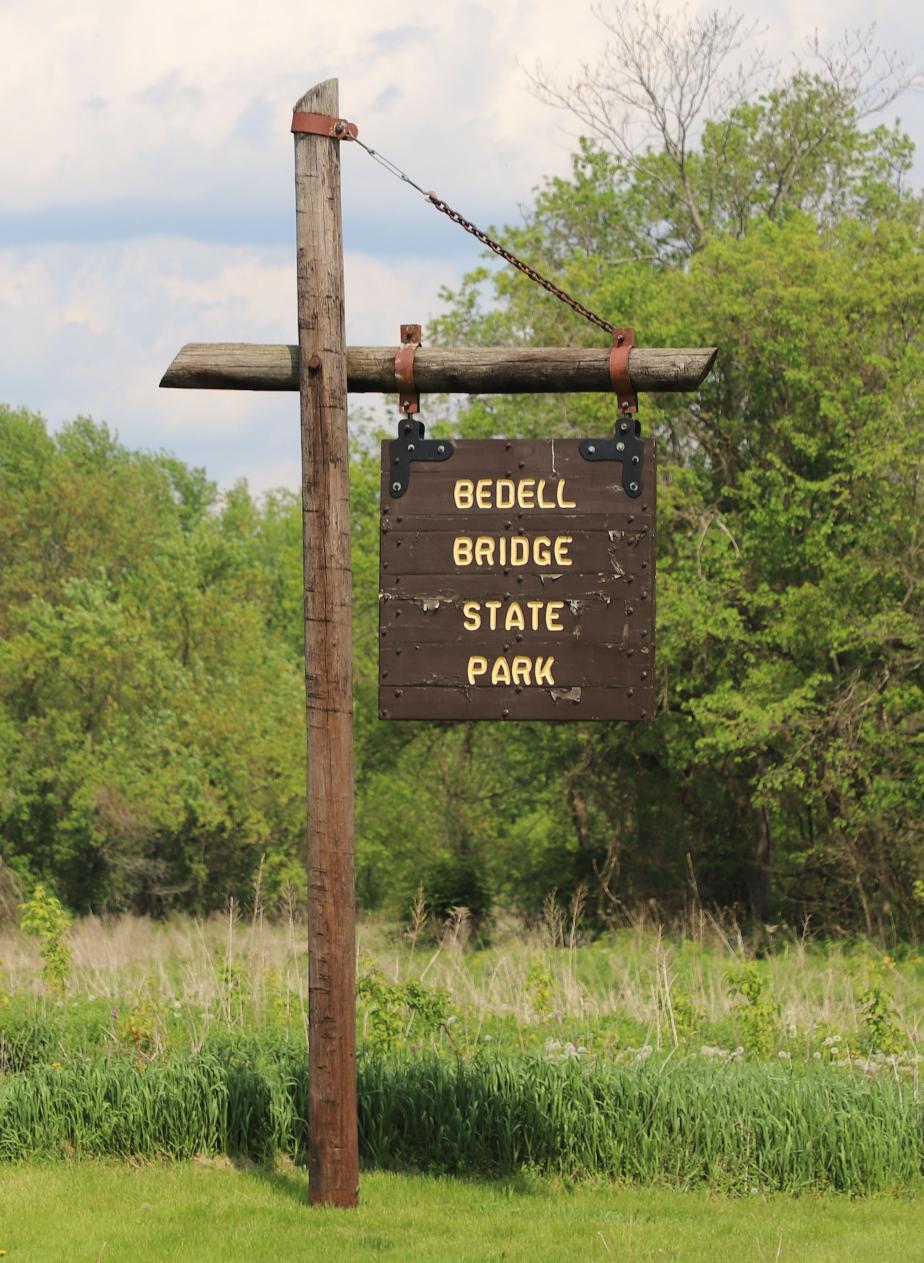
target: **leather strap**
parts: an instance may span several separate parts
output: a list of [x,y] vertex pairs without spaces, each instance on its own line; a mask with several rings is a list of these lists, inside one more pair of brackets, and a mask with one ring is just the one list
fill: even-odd
[[397,349],[395,357],[395,378],[399,393],[399,410],[404,416],[419,412],[419,392],[415,389],[414,374],[414,359],[417,348],[421,344],[422,328],[420,324],[402,324],[401,329],[401,346]]
[[320,114],[295,111],[293,115],[291,130],[294,133],[303,133],[324,136],[339,140],[355,140],[358,136],[358,126],[344,119]]
[[635,332],[632,327],[613,329],[613,346],[609,361],[609,370],[613,388],[617,394],[619,407],[624,413],[638,413],[638,399],[629,372],[629,354],[635,343]]

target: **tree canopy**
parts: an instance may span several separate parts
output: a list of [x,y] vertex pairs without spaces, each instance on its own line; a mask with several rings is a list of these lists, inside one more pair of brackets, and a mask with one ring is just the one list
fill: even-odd
[[[667,912],[694,898],[831,929],[912,929],[920,923],[924,857],[924,606],[922,602],[924,291],[921,196],[907,185],[913,146],[898,127],[870,126],[866,113],[889,99],[891,80],[833,55],[749,94],[747,78],[707,79],[678,114],[676,87],[690,73],[673,46],[648,137],[631,145],[617,108],[648,63],[604,63],[568,89],[538,88],[578,114],[585,132],[568,177],[547,180],[522,224],[499,231],[503,243],[650,345],[719,345],[717,368],[698,394],[643,399],[642,424],[656,436],[659,455],[657,718],[647,725],[386,724],[376,718],[378,453],[358,443],[352,464],[360,900],[403,909],[421,883],[433,911],[464,905],[480,918],[496,903],[534,917],[548,897],[582,889],[601,924],[645,902]],[[168,456],[127,452],[106,428],[80,418],[52,437],[38,416],[0,409],[0,858],[24,880],[50,881],[73,908],[210,909],[259,879],[270,893],[301,881],[304,767],[299,507],[287,492],[255,500],[242,485],[221,496],[204,474]],[[519,275],[482,265],[449,293],[435,335],[446,344],[584,344],[600,336]],[[471,437],[591,434],[612,422],[613,400],[597,396],[476,398],[442,419],[443,432]]]

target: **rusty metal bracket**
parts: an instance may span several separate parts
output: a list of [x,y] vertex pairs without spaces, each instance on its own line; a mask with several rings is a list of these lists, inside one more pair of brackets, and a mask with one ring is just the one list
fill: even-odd
[[454,447],[449,440],[424,439],[425,427],[423,421],[403,417],[399,423],[398,437],[389,443],[389,455],[388,485],[391,498],[397,499],[403,496],[409,484],[411,462],[416,461],[446,461],[453,455]]
[[401,346],[397,349],[395,357],[395,378],[399,393],[398,410],[405,415],[419,413],[419,391],[416,390],[414,380],[414,359],[417,348],[421,345],[422,326],[418,324],[401,324]]
[[339,140],[348,141],[358,139],[358,126],[342,118],[315,113],[296,111],[293,115],[291,130],[294,133],[303,133],[324,136]]
[[611,460],[621,462],[623,473],[623,489],[628,496],[635,498],[641,494],[643,487],[644,443],[642,439],[640,421],[635,417],[622,415],[617,423],[615,436],[611,438],[582,440],[579,445],[579,451],[582,457],[589,461]]
[[617,395],[620,410],[625,415],[638,413],[638,398],[628,370],[629,353],[635,344],[635,332],[633,328],[613,328],[613,346],[609,361],[609,370],[613,388]]

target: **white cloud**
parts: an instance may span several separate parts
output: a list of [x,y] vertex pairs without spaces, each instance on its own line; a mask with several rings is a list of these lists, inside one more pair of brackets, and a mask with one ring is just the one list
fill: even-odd
[[[484,224],[508,221],[544,176],[566,170],[575,127],[532,96],[524,69],[540,60],[564,79],[597,56],[604,38],[587,5],[543,0],[409,0],[397,11],[370,0],[341,0],[337,5],[283,0],[81,0],[0,0],[0,46],[5,52],[0,104],[5,130],[0,156],[0,399],[43,409],[54,424],[83,411],[114,423],[127,442],[172,448],[227,481],[245,471],[265,486],[297,465],[295,398],[215,392],[158,392],[156,381],[184,340],[294,341],[294,300],[291,105],[307,87],[330,74],[340,76],[342,112],[359,123],[362,137]],[[392,344],[401,321],[426,320],[438,309],[437,290],[477,259],[479,247],[354,147],[343,146],[348,341]],[[782,59],[818,27],[824,35],[866,23],[869,10],[857,0],[783,0],[766,38]],[[886,46],[919,48],[916,7],[902,0],[886,14],[879,37]],[[763,20],[764,3],[744,0],[738,6]],[[921,122],[920,100],[903,102],[903,113]]]

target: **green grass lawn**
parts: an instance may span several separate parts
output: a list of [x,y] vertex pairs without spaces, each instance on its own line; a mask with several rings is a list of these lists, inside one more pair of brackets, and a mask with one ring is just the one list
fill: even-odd
[[659,1189],[599,1187],[559,1188],[528,1180],[488,1183],[367,1173],[362,1180],[362,1204],[358,1212],[308,1209],[304,1173],[289,1166],[274,1171],[234,1166],[222,1162],[130,1167],[111,1164],[22,1165],[0,1171],[0,1245],[6,1263],[114,1263],[118,1260],[147,1263],[224,1263],[241,1258],[343,1263],[353,1260],[470,1261],[613,1260],[630,1263],[652,1260],[715,1263],[773,1260],[796,1263],[913,1263],[924,1258],[924,1207],[920,1201],[884,1198],[732,1198]]

